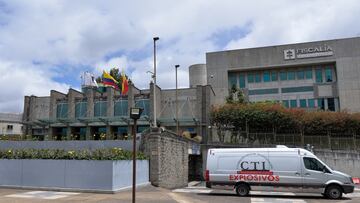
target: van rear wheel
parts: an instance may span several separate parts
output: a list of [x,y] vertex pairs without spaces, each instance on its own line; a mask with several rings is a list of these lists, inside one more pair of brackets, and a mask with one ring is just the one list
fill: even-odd
[[340,199],[342,196],[342,188],[340,186],[336,185],[330,185],[326,190],[326,197],[330,198],[331,199]]
[[236,186],[236,191],[237,195],[242,196],[247,196],[249,193],[250,189],[248,185],[244,184],[240,184]]

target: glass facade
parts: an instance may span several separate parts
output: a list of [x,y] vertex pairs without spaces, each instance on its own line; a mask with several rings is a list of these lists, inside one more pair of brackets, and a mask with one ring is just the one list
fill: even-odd
[[288,73],[288,80],[295,80],[295,72],[293,71],[288,71],[287,75]]
[[255,75],[255,81],[256,83],[260,83],[261,81],[261,73],[260,72],[256,72]]
[[272,71],[271,74],[271,81],[278,81],[278,72],[276,71]]
[[308,107],[311,108],[315,108],[315,100],[313,99],[308,99]]
[[68,116],[68,103],[58,103],[57,106],[57,110],[56,117],[59,118],[67,118]]
[[273,88],[269,89],[263,89],[249,90],[248,94],[251,95],[257,95],[272,94],[277,94],[279,92],[278,88]]
[[283,81],[287,80],[287,73],[288,72],[282,71],[280,73],[280,80]]
[[318,83],[322,83],[323,81],[322,73],[322,69],[319,68],[315,70],[316,82]]
[[290,107],[292,108],[296,108],[297,106],[297,100],[290,100]]
[[143,111],[141,115],[141,117],[146,116],[150,116],[150,104],[149,99],[139,99],[135,100],[135,107],[138,107],[143,109]]
[[335,102],[334,98],[329,98],[327,99],[328,105],[328,110],[331,111],[335,111]]
[[128,100],[119,100],[114,102],[114,116],[128,116]]
[[254,78],[254,73],[248,73],[247,75],[248,83],[254,83],[255,79]]
[[299,80],[303,80],[305,76],[305,74],[303,70],[299,70],[298,72],[297,70],[297,79]]
[[307,92],[314,91],[314,87],[312,86],[303,86],[301,87],[293,87],[281,88],[281,92],[284,93],[290,93],[303,92]]
[[307,104],[306,99],[300,99],[300,107],[302,108],[306,108],[307,106]]
[[228,73],[228,77],[229,87],[228,87],[229,89],[233,87],[235,85],[236,88],[237,86],[237,74],[235,73]]
[[326,68],[325,71],[325,76],[326,82],[332,82],[333,80],[332,69],[330,68]]
[[282,103],[284,107],[289,108],[289,101],[287,100],[283,100]]
[[313,75],[312,71],[313,73],[312,69],[309,69],[305,71],[305,75],[306,79],[313,79]]
[[94,102],[94,117],[106,117],[107,115],[107,102],[105,101],[96,101],[98,102]]
[[239,84],[240,88],[245,88],[246,86],[245,78],[245,74],[244,73],[240,73],[239,76]]
[[75,118],[80,118],[87,117],[87,102],[76,102],[75,105]]
[[318,108],[324,110],[325,110],[325,103],[324,98],[319,98],[318,101]]
[[270,82],[271,81],[270,78],[270,72],[268,71],[264,71],[263,74],[263,81],[266,82]]

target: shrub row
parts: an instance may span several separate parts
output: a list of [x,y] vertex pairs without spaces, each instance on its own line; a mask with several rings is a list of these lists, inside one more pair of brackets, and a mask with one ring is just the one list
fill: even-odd
[[237,130],[245,130],[245,128],[256,129],[263,129],[274,130],[277,132],[293,130],[294,131],[310,134],[320,134],[329,132],[352,133],[360,133],[360,113],[349,113],[345,111],[341,112],[319,111],[305,111],[304,109],[296,108],[286,108],[279,104],[260,102],[261,103],[237,104],[226,104],[222,106],[213,107],[211,114],[212,124],[219,127],[231,127]]
[[[132,159],[132,152],[123,150],[120,148],[102,148],[104,149],[88,150],[87,149],[81,150],[74,150],[52,149],[12,149],[0,150],[0,159],[65,159],[70,160],[68,159],[79,160],[128,160]],[[136,155],[138,160],[143,160],[147,158],[143,153],[139,152]]]

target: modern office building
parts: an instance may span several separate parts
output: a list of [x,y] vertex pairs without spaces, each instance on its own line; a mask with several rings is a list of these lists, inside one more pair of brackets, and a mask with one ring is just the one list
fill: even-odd
[[352,38],[322,41],[264,47],[206,53],[207,84],[211,85],[214,90],[216,96],[211,99],[212,104],[223,104],[228,93],[228,89],[234,86],[241,88],[249,101],[266,101],[266,100],[282,102],[286,107],[317,108],[333,111],[346,110],[356,112],[360,111],[360,37]]
[[0,136],[14,136],[21,135],[23,134],[22,129],[23,131],[22,118],[22,114],[6,113],[0,113]]
[[[137,132],[141,132],[148,128],[152,125],[154,104],[153,101],[153,83],[151,83],[149,89],[143,90],[138,89],[132,83],[129,87],[129,92],[125,95],[121,95],[120,92],[111,87],[107,87],[101,91],[95,87],[84,87],[81,92],[73,89],[69,89],[68,93],[62,93],[52,89],[48,97],[25,96],[24,103],[24,114],[25,134],[34,136],[40,139],[53,139],[60,140],[64,139],[83,140],[116,139],[127,139],[132,131],[133,123],[129,116],[130,107],[139,107],[143,109],[143,113],[137,123]],[[178,97],[177,103],[175,99],[176,90],[172,89],[166,90],[156,87],[156,105],[157,125],[176,132],[176,120],[179,124],[179,134],[187,132],[194,135],[203,135],[209,123],[209,114],[203,114],[209,111],[210,86],[200,86],[195,83],[191,88],[177,89]],[[177,118],[176,116],[176,105],[179,111]]]

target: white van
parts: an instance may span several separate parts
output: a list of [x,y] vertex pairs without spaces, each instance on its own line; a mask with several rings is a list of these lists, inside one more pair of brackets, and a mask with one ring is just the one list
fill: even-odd
[[350,175],[333,170],[320,160],[313,154],[305,149],[295,148],[288,148],[284,146],[280,146],[276,148],[225,148],[208,149],[207,160],[205,175],[206,186],[210,188],[216,185],[224,186],[229,185],[234,186],[236,193],[240,196],[244,196],[248,195],[250,190],[265,191],[281,191],[305,193],[320,193],[329,198],[334,199],[338,199],[342,197],[342,193],[352,193],[354,190],[354,184]]

